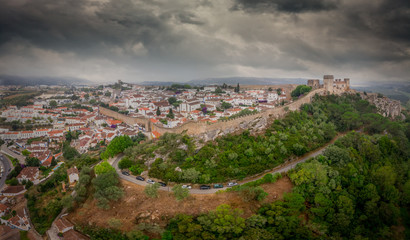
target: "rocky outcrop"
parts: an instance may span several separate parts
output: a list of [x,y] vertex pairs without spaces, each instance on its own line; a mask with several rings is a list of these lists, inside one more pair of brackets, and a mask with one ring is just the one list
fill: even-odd
[[374,93],[370,93],[364,94],[364,92],[360,93],[362,99],[366,100],[377,108],[379,114],[383,115],[384,117],[388,117],[394,119],[398,118],[402,118],[402,115],[401,110],[402,112],[400,101],[390,99],[380,94]]
[[206,142],[207,141],[215,140],[216,138],[229,134],[241,132],[245,130],[249,130],[251,134],[255,134],[261,132],[267,127],[268,123],[268,118],[266,117],[258,117],[250,121],[245,120],[235,125],[221,129],[217,129],[200,134],[197,137],[202,140]]

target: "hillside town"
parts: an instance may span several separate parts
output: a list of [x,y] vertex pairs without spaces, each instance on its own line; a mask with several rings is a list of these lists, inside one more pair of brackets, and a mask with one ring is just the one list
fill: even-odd
[[[198,87],[176,84],[166,87],[132,85],[119,80],[117,83],[104,86],[74,86],[70,88],[61,89],[57,86],[39,86],[25,88],[37,94],[13,104],[6,104],[2,107],[0,115],[0,132],[2,160],[2,176],[0,203],[0,214],[3,228],[25,231],[32,229],[24,195],[31,186],[45,183],[70,157],[70,149],[79,154],[98,152],[102,147],[106,146],[117,136],[141,137],[151,139],[159,138],[160,134],[156,131],[148,132],[144,125],[135,124],[131,125],[100,113],[100,108],[108,109],[129,117],[149,119],[150,123],[167,128],[175,128],[189,121],[213,123],[259,112],[280,106],[292,101],[289,92],[282,88],[252,89],[241,89],[240,85],[232,86],[227,85]],[[71,193],[79,179],[76,165],[65,170],[68,178],[67,185],[62,188]],[[59,230],[54,232],[69,236],[73,235],[79,237],[78,233],[73,230],[68,220],[61,218],[53,222],[54,229],[65,228],[60,226],[70,226],[67,231]],[[3,93],[18,90],[19,86],[2,86],[3,99],[8,99]],[[16,171],[17,165],[20,171],[14,178],[10,178]],[[13,163],[6,168],[7,157]],[[3,182],[9,172],[8,180]]]

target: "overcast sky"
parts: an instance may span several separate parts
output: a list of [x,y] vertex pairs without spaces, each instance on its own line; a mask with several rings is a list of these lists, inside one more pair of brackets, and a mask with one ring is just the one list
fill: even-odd
[[111,0],[0,0],[0,74],[23,76],[73,77],[99,82],[111,82],[120,79],[126,82],[153,81],[183,81],[212,77],[288,77],[321,78],[325,74],[334,74],[337,78],[350,77],[353,84],[368,82],[393,81],[410,82],[410,1],[406,0],[204,0]]

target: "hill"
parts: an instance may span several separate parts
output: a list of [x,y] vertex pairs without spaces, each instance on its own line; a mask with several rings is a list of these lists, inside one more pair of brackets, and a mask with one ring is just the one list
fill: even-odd
[[221,85],[224,83],[231,85],[235,85],[238,83],[242,85],[269,85],[292,84],[306,84],[307,79],[301,78],[267,78],[245,77],[229,77],[225,78],[211,78],[197,79],[191,80],[187,82],[168,82],[146,81],[142,82],[141,85],[162,86],[170,86],[173,84],[187,84],[195,86],[217,85]]
[[4,75],[0,75],[0,85],[23,85],[27,86],[42,85],[74,85],[78,84],[85,85],[93,83],[87,80],[78,78],[62,77],[26,77],[22,76]]

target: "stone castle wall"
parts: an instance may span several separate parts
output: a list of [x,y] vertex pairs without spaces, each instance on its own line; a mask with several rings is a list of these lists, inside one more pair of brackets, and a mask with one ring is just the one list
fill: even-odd
[[148,118],[142,118],[130,117],[111,110],[100,106],[98,112],[99,110],[99,113],[122,121],[127,124],[132,126],[136,124],[137,124],[145,128],[146,128],[147,131],[151,131],[151,123]]
[[[167,133],[180,133],[184,132],[189,135],[200,135],[214,132],[215,134],[222,131],[226,133],[234,132],[243,128],[249,123],[259,119],[265,122],[270,118],[277,119],[282,117],[289,111],[295,111],[299,109],[301,105],[311,102],[314,95],[317,94],[323,94],[325,93],[324,89],[317,89],[312,91],[305,96],[287,105],[272,109],[269,109],[263,112],[224,121],[219,121],[216,123],[189,121],[181,125],[174,128],[166,128],[157,124],[153,124],[146,118],[139,118],[129,117],[111,110],[101,107],[99,109],[100,113],[120,120],[130,125],[136,124],[147,126],[147,132],[156,131],[161,134]],[[258,126],[255,121],[255,126]]]

